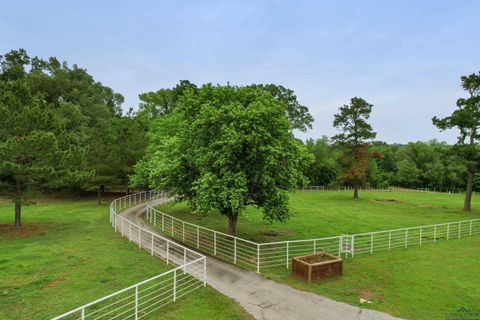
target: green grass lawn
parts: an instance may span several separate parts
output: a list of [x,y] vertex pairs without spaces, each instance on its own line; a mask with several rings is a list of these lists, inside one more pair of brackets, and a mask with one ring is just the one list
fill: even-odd
[[363,307],[376,309],[397,316],[409,319],[445,319],[445,312],[453,312],[461,306],[480,313],[480,237],[474,236],[469,238],[440,242],[434,245],[394,250],[390,252],[382,252],[371,255],[359,255],[352,259],[344,260],[344,276],[318,284],[305,284],[291,277],[289,269],[282,269],[268,270],[264,275],[274,280],[286,283],[299,289],[313,292],[355,305],[360,305],[360,297],[373,302]]
[[[0,319],[48,319],[106,295],[166,271],[171,267],[120,237],[108,223],[108,204],[98,206],[94,200],[44,200],[35,205],[23,207],[23,221],[24,225],[20,231],[14,231],[10,226],[13,221],[13,207],[11,203],[0,202]],[[233,301],[208,287],[196,291],[162,310],[160,319],[251,319],[248,315]]]
[[[263,271],[264,276],[300,289],[313,292],[355,305],[360,305],[360,298],[372,301],[361,306],[386,312],[396,316],[412,319],[445,319],[445,312],[454,312],[460,305],[480,313],[480,236],[458,239],[404,249],[396,249],[389,252],[379,252],[372,255],[360,255],[345,260],[343,277],[317,284],[306,284],[291,277],[290,270],[283,268],[268,269]],[[349,193],[291,193],[290,206],[296,215],[287,222],[270,225],[263,223],[260,212],[253,208],[240,218],[237,230],[239,236],[262,242],[289,239],[302,239],[338,235],[344,233],[355,233],[470,219],[480,217],[480,202],[474,197],[472,213],[462,213],[463,196],[457,195],[418,193],[371,193],[363,192],[359,201],[354,201]],[[226,231],[227,220],[213,212],[205,216],[192,214],[184,203],[161,205],[163,211],[182,219],[221,231]],[[276,237],[264,236],[264,231],[274,231],[280,234]],[[376,201],[380,199],[396,199],[397,203],[388,203]]]
[[[284,223],[275,223],[270,225],[263,222],[261,211],[254,207],[250,207],[245,214],[239,218],[237,228],[237,236],[260,242],[266,242],[295,239],[308,239],[390,229],[480,218],[480,200],[475,196],[472,205],[473,209],[472,213],[466,213],[461,210],[463,206],[463,196],[457,194],[405,193],[362,192],[358,201],[353,200],[351,192],[298,192],[290,194],[290,206],[294,216]],[[222,232],[227,232],[228,220],[216,212],[212,212],[204,216],[200,214],[192,214],[186,203],[171,203],[160,206],[159,209],[180,219]],[[399,202],[381,202],[376,200],[391,200],[391,198]],[[272,232],[278,236],[269,236]]]

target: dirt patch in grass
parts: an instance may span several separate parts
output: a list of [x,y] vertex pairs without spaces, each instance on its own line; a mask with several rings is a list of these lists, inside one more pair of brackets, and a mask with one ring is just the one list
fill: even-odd
[[375,296],[375,295],[372,291],[365,289],[360,291],[360,298],[366,300],[372,300]]
[[277,237],[281,234],[277,231],[264,231],[260,233],[264,236],[273,237]]
[[59,284],[64,282],[65,280],[64,276],[66,275],[64,274],[59,274],[53,281],[45,285],[43,288],[45,290],[49,289],[54,288]]
[[276,238],[284,236],[290,234],[291,232],[290,230],[282,229],[280,230],[264,230],[259,232],[262,238],[267,239]]
[[0,238],[2,238],[10,240],[14,240],[20,238],[24,238],[42,235],[48,230],[51,229],[51,225],[36,223],[27,224],[23,225],[19,228],[15,228],[12,224],[4,224],[0,225]]
[[443,206],[438,206],[430,204],[422,204],[424,205],[420,205],[420,207],[425,208],[434,209],[438,209],[440,208],[444,209],[447,207]]
[[401,203],[403,202],[395,199],[383,199],[379,198],[377,199],[373,199],[374,202],[389,203]]

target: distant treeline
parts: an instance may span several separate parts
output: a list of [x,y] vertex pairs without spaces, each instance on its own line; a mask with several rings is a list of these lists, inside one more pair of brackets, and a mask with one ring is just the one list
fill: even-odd
[[[379,141],[372,142],[369,147],[371,152],[374,156],[370,159],[367,178],[363,183],[366,186],[384,188],[390,186],[399,186],[409,188],[427,188],[441,190],[450,189],[465,190],[465,182],[467,173],[465,165],[455,152],[453,145],[432,140],[427,142],[416,141],[405,144],[389,144]],[[310,139],[305,142],[309,151],[314,157],[314,161],[308,168],[305,173],[309,180],[309,185],[330,186],[345,185],[342,176],[343,169],[341,162],[342,151],[338,149],[336,145],[331,143],[327,136],[317,140]],[[480,190],[480,175],[476,174],[473,187],[476,191]]]

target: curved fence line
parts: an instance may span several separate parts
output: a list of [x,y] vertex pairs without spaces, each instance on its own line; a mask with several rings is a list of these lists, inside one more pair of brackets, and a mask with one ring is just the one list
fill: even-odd
[[129,241],[138,244],[139,248],[148,251],[151,255],[159,258],[178,267],[84,305],[54,318],[51,320],[64,319],[87,320],[100,319],[115,319],[119,320],[134,319],[140,319],[156,311],[193,291],[206,285],[206,257],[194,251],[164,237],[158,235],[132,222],[117,213],[123,210],[146,203],[151,200],[159,198],[159,193],[154,191],[146,191],[122,197],[115,200],[110,204],[110,221],[116,232],[129,239]]
[[[187,222],[162,212],[148,203],[146,219],[149,224],[162,231],[166,235],[200,251],[248,269],[254,270],[259,273],[262,268],[277,267],[282,266],[289,268],[291,259],[296,256],[306,255],[322,251],[335,255],[347,257],[353,257],[357,254],[370,253],[397,248],[407,248],[413,246],[418,246],[443,240],[447,240],[480,234],[480,219],[476,219],[437,224],[371,232],[303,240],[292,240],[264,243],[258,243]],[[159,199],[162,204],[174,199],[164,194],[157,194],[154,198]]]
[[[434,193],[457,194],[462,194],[466,191],[460,189],[454,188],[443,188],[439,189],[435,188],[405,188],[397,187],[379,188],[359,187],[358,191],[365,192],[415,192]],[[337,187],[319,186],[307,186],[303,187],[300,187],[295,190],[298,192],[340,192],[344,191],[345,192],[355,190],[351,187],[341,186]]]

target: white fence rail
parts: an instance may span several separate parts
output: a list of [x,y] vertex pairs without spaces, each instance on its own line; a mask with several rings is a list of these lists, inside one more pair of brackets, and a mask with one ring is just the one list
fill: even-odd
[[[360,187],[358,190],[362,192],[416,192],[433,193],[437,193],[460,194],[466,191],[455,188],[444,188],[440,189],[434,188],[402,188],[394,187],[382,188],[364,187]],[[316,186],[304,186],[296,189],[297,192],[330,192],[353,191],[353,187],[338,186],[340,187]]]
[[435,243],[442,240],[458,239],[464,237],[471,236],[475,234],[480,234],[480,219],[469,220],[446,223],[424,226],[397,229],[350,235],[345,237],[345,246],[343,252],[352,256],[363,253],[371,253],[382,250],[390,250],[394,248],[407,248],[413,246],[419,246],[429,243]]
[[112,319],[122,320],[131,319],[140,319],[195,290],[206,285],[206,257],[196,252],[158,235],[131,222],[118,214],[122,210],[141,204],[158,197],[158,192],[148,191],[130,195],[114,200],[110,206],[110,220],[116,231],[152,255],[164,260],[169,264],[178,265],[176,268],[82,306],[54,318],[52,320],[63,319],[87,320]]
[[[202,252],[212,255],[224,260],[258,272],[263,268],[283,266],[288,268],[293,257],[314,253],[322,251],[347,258],[360,254],[368,253],[372,254],[377,251],[399,248],[407,248],[412,246],[465,237],[480,233],[480,219],[476,219],[431,225],[355,234],[304,240],[293,240],[265,243],[258,243],[220,232],[187,222],[162,212],[149,203],[147,207],[147,214],[146,219],[148,223],[162,231],[166,235]],[[164,194],[156,194],[157,204],[173,200]]]

